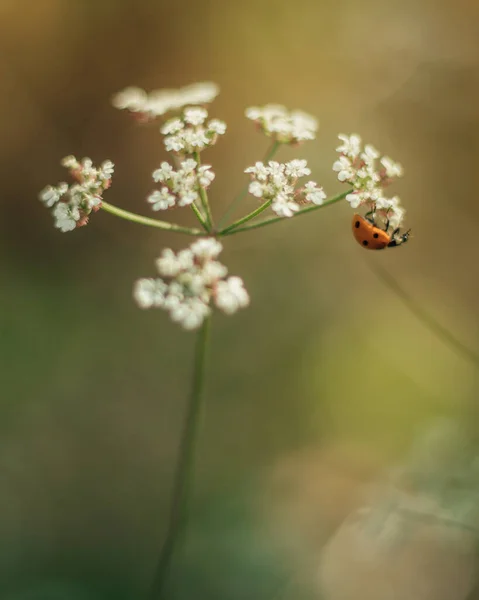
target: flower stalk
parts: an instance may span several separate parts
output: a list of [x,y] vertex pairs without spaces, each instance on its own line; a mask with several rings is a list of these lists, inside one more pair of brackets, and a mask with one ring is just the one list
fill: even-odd
[[182,233],[193,236],[199,236],[204,235],[204,231],[199,229],[186,227],[171,223],[147,217],[121,209],[102,200],[101,209],[113,215],[132,222],[173,232]]
[[197,440],[202,407],[206,362],[209,338],[211,317],[207,317],[197,333],[191,389],[183,431],[181,437],[170,512],[166,537],[163,544],[148,597],[152,600],[160,600],[164,594],[164,588],[177,545],[185,531],[185,525],[187,518],[188,500],[193,478],[195,449]]
[[[204,214],[205,214],[206,228],[209,233],[213,228],[213,220],[212,215],[209,204],[206,190],[203,186],[199,186],[199,193]],[[194,159],[197,163],[198,169],[201,164],[199,152],[194,152]]]

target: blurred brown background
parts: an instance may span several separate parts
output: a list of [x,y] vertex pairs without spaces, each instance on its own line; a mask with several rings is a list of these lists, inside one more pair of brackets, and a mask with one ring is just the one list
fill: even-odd
[[[242,116],[246,106],[275,102],[310,112],[322,121],[319,138],[298,149],[282,149],[280,158],[307,158],[316,178],[331,195],[342,189],[331,170],[338,132],[355,132],[404,165],[406,175],[392,190],[401,195],[414,237],[406,247],[377,254],[361,251],[350,234],[351,209],[343,203],[294,221],[225,239],[224,263],[243,278],[252,298],[252,307],[233,318],[215,317],[205,413],[198,451],[196,483],[187,545],[177,560],[171,583],[175,597],[214,600],[320,598],[315,575],[322,546],[356,503],[356,491],[390,466],[402,462],[417,431],[438,416],[468,422],[474,436],[478,385],[477,368],[427,329],[370,268],[378,265],[388,270],[416,301],[474,351],[478,349],[478,207],[474,188],[479,157],[479,4],[474,0],[338,0],[173,2],[137,0],[0,0],[0,80],[1,248],[0,597],[11,599],[138,598],[149,583],[164,530],[173,465],[189,382],[194,335],[180,331],[162,312],[139,312],[131,298],[132,281],[154,273],[154,261],[163,247],[182,248],[189,239],[126,223],[100,211],[89,226],[65,235],[54,229],[51,217],[37,199],[39,189],[65,179],[59,160],[67,154],[115,161],[116,173],[106,201],[148,215],[145,197],[152,187],[151,172],[165,157],[156,129],[143,129],[109,104],[112,94],[130,84],[152,89],[212,80],[222,87],[210,113],[228,123],[228,134],[205,157],[218,175],[209,194],[218,217],[245,180],[243,169],[263,156],[267,143]],[[181,210],[170,217],[190,224],[191,215]],[[451,582],[449,599],[465,597]],[[374,597],[358,589],[356,599]],[[242,211],[256,205],[248,198]]]

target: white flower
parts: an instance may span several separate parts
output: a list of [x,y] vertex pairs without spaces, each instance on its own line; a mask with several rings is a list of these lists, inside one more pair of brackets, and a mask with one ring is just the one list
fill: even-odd
[[217,135],[224,135],[227,127],[225,122],[222,121],[217,119],[213,119],[208,122],[208,127],[207,125],[208,132],[210,132]]
[[355,174],[350,161],[346,156],[340,156],[337,161],[333,164],[333,170],[338,172],[338,180],[342,182],[352,180]]
[[203,238],[191,244],[190,248],[194,256],[200,259],[205,260],[210,259],[217,258],[221,252],[223,248],[222,244],[217,240],[213,238]]
[[210,286],[216,282],[222,279],[227,275],[228,271],[227,267],[218,261],[212,260],[208,260],[203,264],[202,269],[202,275],[205,285]]
[[168,187],[162,187],[160,191],[156,190],[147,197],[147,201],[152,205],[152,210],[156,211],[163,210],[167,210],[175,205],[175,196],[172,195]]
[[359,135],[353,134],[349,136],[344,134],[339,134],[338,138],[344,143],[336,148],[336,151],[352,159],[356,159],[360,153],[361,149],[361,139]]
[[180,162],[180,167],[176,172],[169,163],[163,162],[153,173],[153,180],[166,184],[159,191],[155,191],[148,196],[147,200],[152,206],[153,210],[165,210],[176,205],[182,207],[189,205],[199,199],[199,188],[207,189],[216,176],[209,165],[198,166],[198,162],[190,158]]
[[219,93],[219,88],[217,84],[210,82],[198,82],[182,88],[178,91],[179,101],[181,102],[181,106],[211,103]]
[[249,185],[248,190],[251,195],[271,202],[271,208],[278,216],[287,217],[293,216],[300,208],[299,202],[306,203],[322,204],[326,196],[322,188],[317,186],[316,182],[309,182],[302,188],[296,190],[297,178],[311,174],[306,160],[296,159],[284,164],[271,160],[268,165],[258,162],[253,166],[246,168],[244,172],[251,175],[253,179]]
[[215,293],[215,305],[227,314],[233,314],[240,308],[248,307],[250,301],[249,296],[244,286],[242,279],[236,276],[232,276],[226,280],[218,282]]
[[160,132],[164,135],[168,135],[177,133],[182,130],[185,126],[183,120],[177,117],[176,117],[169,120],[160,128]]
[[198,170],[198,182],[203,188],[207,188],[215,178],[215,174],[211,170],[212,167],[209,165],[202,165]]
[[204,238],[196,241],[187,248],[177,253],[165,248],[156,262],[162,279],[141,279],[135,283],[133,294],[134,298],[141,308],[158,307],[168,311],[172,320],[179,323],[187,330],[199,328],[211,311],[211,302],[229,315],[249,304],[249,297],[240,278],[236,277],[226,278],[228,271],[225,265],[216,260],[222,249],[222,244],[214,238]]
[[255,121],[266,135],[273,137],[280,143],[297,143],[302,141],[314,139],[318,128],[318,121],[313,116],[298,110],[289,111],[287,108],[281,105],[270,104],[263,107],[251,107],[247,109],[245,113],[247,118]]
[[258,198],[262,198],[264,193],[265,186],[261,183],[258,181],[252,181],[249,185],[248,190],[250,194]]
[[64,182],[55,187],[51,186],[47,186],[40,194],[40,199],[45,203],[47,207],[51,207],[59,201],[61,197],[65,195],[68,190],[68,184],[64,183]]
[[87,223],[90,213],[99,209],[101,205],[103,192],[110,186],[112,175],[114,171],[114,164],[109,160],[104,161],[99,168],[94,167],[91,159],[85,158],[79,161],[73,156],[66,156],[61,162],[69,171],[75,181],[72,185],[62,182],[55,187],[47,186],[39,195],[40,199],[48,207],[54,207],[52,213],[55,219],[55,226],[63,232],[70,231]]
[[170,310],[170,316],[173,321],[179,323],[187,330],[194,330],[201,326],[205,318],[211,311],[209,307],[201,300],[195,297],[186,299],[183,303],[179,303]]
[[272,203],[271,208],[278,216],[283,217],[293,217],[294,213],[298,211],[300,207],[295,201],[290,199],[286,196],[279,194]]
[[146,309],[154,306],[159,307],[163,305],[165,300],[165,294],[169,287],[161,279],[145,278],[137,281],[134,288],[134,297],[140,308]]
[[350,204],[351,208],[358,208],[362,202],[362,197],[360,193],[358,192],[354,192],[352,193],[347,195],[346,197],[346,201]]
[[311,174],[311,170],[306,167],[308,161],[304,160],[295,159],[285,164],[285,174],[290,177],[297,178]]
[[142,112],[146,107],[148,96],[145,91],[137,87],[128,87],[113,96],[112,103],[115,108],[122,109],[126,109],[132,112]]
[[140,115],[145,119],[153,119],[166,113],[173,110],[178,110],[186,106],[191,105],[205,104],[213,101],[219,92],[219,88],[216,84],[209,82],[203,82],[194,84],[178,89],[168,89],[156,90],[148,93],[141,89],[136,87],[129,87],[121,91],[114,96],[112,100],[113,106],[120,109],[125,109]]
[[208,111],[203,108],[199,107],[194,107],[190,108],[186,108],[184,111],[183,116],[185,123],[196,126],[203,124],[206,119],[208,115]]
[[374,167],[375,161],[380,155],[380,154],[377,149],[373,146],[369,144],[367,146],[366,144],[364,151],[361,155],[362,161],[363,159],[367,166],[368,165]]
[[383,156],[380,161],[385,170],[387,178],[401,177],[403,174],[403,168],[401,164],[393,161],[392,159],[386,156]]
[[177,254],[174,253],[173,250],[167,248],[163,250],[161,256],[157,259],[156,264],[159,272],[162,276],[169,277],[175,277],[180,271],[191,268],[193,265],[193,254],[190,249],[184,250]]
[[107,160],[102,163],[99,173],[101,178],[102,178],[106,180],[112,179],[111,178],[114,172],[114,164],[111,160]]
[[322,187],[317,186],[316,182],[311,181],[307,183],[303,188],[303,192],[305,196],[306,201],[310,202],[313,204],[318,205],[322,205],[327,196]]
[[155,170],[152,175],[155,182],[163,182],[167,181],[172,178],[174,171],[172,166],[166,162],[162,162],[159,169]]
[[55,227],[60,229],[63,232],[67,232],[72,230],[76,228],[77,223],[80,219],[80,213],[78,207],[74,206],[70,206],[63,202],[56,205],[53,211],[53,215],[56,220],[55,223]]

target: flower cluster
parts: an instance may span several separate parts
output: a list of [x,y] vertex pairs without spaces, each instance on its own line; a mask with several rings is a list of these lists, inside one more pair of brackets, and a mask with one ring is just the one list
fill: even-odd
[[113,97],[112,102],[113,106],[122,110],[127,110],[135,115],[140,121],[144,122],[151,121],[171,111],[177,111],[185,106],[192,105],[202,105],[212,102],[219,93],[219,89],[216,84],[209,82],[200,82],[178,89],[168,89],[156,90],[149,93],[138,87],[129,87],[119,92]]
[[207,120],[208,114],[207,110],[201,107],[196,106],[185,108],[180,116],[170,119],[159,129],[164,136],[164,144],[167,151],[183,155],[193,154],[215,144],[219,135],[223,135],[226,131],[226,125],[223,121],[216,119]]
[[355,134],[349,135],[339,134],[339,138],[342,143],[336,150],[340,154],[338,159],[334,164],[332,169],[338,173],[338,180],[350,184],[355,190],[345,197],[353,209],[364,205],[369,212],[378,215],[395,228],[401,225],[405,212],[401,206],[399,197],[386,198],[383,189],[403,174],[402,166],[386,156],[381,156],[377,149],[368,144],[363,149],[361,138]]
[[271,208],[279,217],[291,217],[299,210],[301,205],[308,204],[321,205],[326,197],[322,187],[318,187],[315,182],[311,181],[296,189],[297,182],[300,177],[311,175],[306,160],[296,159],[286,163],[279,163],[271,160],[266,166],[263,162],[258,162],[253,166],[246,168],[245,173],[251,174],[252,180],[249,186],[249,193],[258,198],[271,203]]
[[213,238],[203,238],[191,244],[188,248],[177,253],[165,248],[156,263],[161,278],[139,279],[134,286],[134,297],[141,308],[158,307],[168,311],[172,320],[179,323],[187,330],[198,329],[211,311],[211,300],[221,310],[227,314],[232,314],[249,304],[249,297],[241,278],[233,276],[226,278],[228,271],[217,259],[222,250],[222,244]]
[[55,227],[59,228],[63,233],[87,224],[89,215],[92,211],[96,212],[101,206],[103,191],[110,186],[115,165],[109,160],[104,161],[100,167],[94,167],[90,158],[84,158],[80,162],[73,156],[67,156],[62,161],[62,165],[68,169],[75,183],[70,185],[64,182],[60,183],[56,186],[46,186],[39,195],[41,201],[48,207],[53,207],[53,215],[55,219]]
[[153,172],[153,178],[155,181],[163,184],[160,190],[156,190],[148,196],[147,201],[151,204],[153,211],[166,210],[176,205],[181,207],[189,205],[199,199],[199,192],[200,188],[207,189],[214,179],[215,175],[209,165],[198,166],[198,163],[192,159],[187,159],[180,163],[180,167],[176,172],[168,162],[163,162],[159,168]]
[[283,105],[269,104],[262,107],[251,107],[246,110],[246,117],[255,122],[260,129],[268,136],[280,143],[289,144],[295,144],[303,141],[315,139],[316,133],[319,125],[317,119],[307,113],[297,110],[290,111]]

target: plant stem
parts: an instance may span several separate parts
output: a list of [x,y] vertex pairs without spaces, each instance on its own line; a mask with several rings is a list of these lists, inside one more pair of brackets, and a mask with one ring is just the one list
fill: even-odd
[[[245,185],[239,193],[233,200],[221,218],[218,223],[218,228],[225,222],[239,202],[247,195],[249,186],[249,182],[245,184]],[[275,140],[268,149],[262,161],[264,164],[273,158],[281,144]]]
[[196,236],[203,235],[204,232],[198,229],[186,227],[147,217],[142,216],[116,207],[102,200],[101,209],[111,214],[129,221],[169,231],[188,234],[189,235]]
[[[209,204],[206,190],[200,184],[199,188],[199,192],[202,205],[206,218],[206,228],[209,233],[213,229],[213,220]],[[196,169],[198,170],[201,165],[200,156],[199,152],[195,152],[193,155],[195,161],[196,161],[197,165]]]
[[160,600],[163,596],[165,583],[168,576],[175,550],[185,529],[190,488],[192,483],[195,451],[202,404],[206,358],[211,317],[207,317],[197,334],[191,390],[183,430],[181,437],[173,488],[172,500],[166,537],[162,547],[152,584],[148,596],[149,600]]
[[206,231],[208,231],[208,227],[204,217],[203,216],[200,210],[196,205],[194,201],[191,205],[191,207],[196,216],[198,220]]
[[255,210],[240,219],[236,221],[219,232],[219,235],[226,235],[234,229],[254,218],[260,214],[270,206],[273,200],[267,200]]
[[[258,228],[281,221],[286,221],[290,219],[277,216],[255,223],[244,226],[231,229],[232,225],[217,233],[219,237],[225,235],[230,235]],[[309,206],[300,210],[291,217],[291,219],[295,218],[299,216],[325,207],[336,203],[343,199],[353,191],[351,189],[347,191],[337,195],[319,205],[315,205]],[[265,205],[261,205],[260,209]]]

